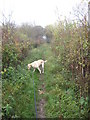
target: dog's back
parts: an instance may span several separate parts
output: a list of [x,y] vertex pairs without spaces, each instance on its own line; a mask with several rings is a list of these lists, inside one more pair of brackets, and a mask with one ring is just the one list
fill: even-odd
[[41,75],[41,71],[39,67],[42,66],[43,72],[44,74],[44,63],[48,62],[47,61],[46,59],[45,61],[41,59],[38,60],[33,62],[29,64],[28,63],[28,68],[29,70],[32,66],[33,67],[35,72],[36,67],[39,71]]

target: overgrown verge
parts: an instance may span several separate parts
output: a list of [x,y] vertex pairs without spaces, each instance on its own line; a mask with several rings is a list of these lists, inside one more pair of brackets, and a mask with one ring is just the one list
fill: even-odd
[[[40,54],[37,54],[37,49],[33,49],[32,52],[29,53],[27,58],[23,61],[21,65],[17,65],[17,69],[14,69],[16,68],[10,66],[8,69],[4,69],[4,71],[2,71],[2,77],[3,81],[2,82],[3,85],[2,90],[2,116],[5,118],[9,117],[10,118],[35,118],[36,116],[35,110],[34,95],[34,88],[35,86],[36,98],[36,103],[38,100],[38,93],[39,75],[38,71],[36,69],[36,71],[33,75],[33,71],[31,68],[30,72],[27,68],[27,64],[35,60],[40,58]],[[33,84],[33,79],[34,81],[34,87]]]
[[[75,79],[72,79],[72,75],[70,71],[64,68],[60,62],[58,64],[58,59],[54,55],[52,52],[52,50],[49,45],[47,48],[45,56],[46,56],[48,61],[46,65],[45,78],[44,76],[46,87],[45,97],[47,102],[45,107],[46,117],[57,118],[57,117],[64,118],[78,118],[76,119],[83,118],[88,118],[88,96],[85,98],[80,96],[80,89],[78,85],[77,83],[76,85]],[[80,107],[83,106],[83,108]]]
[[[3,82],[2,96],[3,100],[3,117],[13,117],[18,118],[16,117],[23,118],[29,118],[36,117],[35,114],[34,94],[33,85],[33,78],[35,83],[36,100],[37,104],[40,99],[43,96],[46,102],[45,103],[45,109],[44,107],[45,112],[45,116],[49,118],[51,117],[53,118],[57,117],[64,118],[87,118],[88,116],[88,96],[85,98],[80,96],[80,89],[78,85],[76,84],[74,79],[72,79],[72,75],[70,71],[66,69],[60,63],[59,65],[58,60],[54,55],[50,44],[45,44],[37,48],[33,49],[29,54],[22,64],[17,66],[17,69],[12,68],[14,67],[9,67],[8,69],[4,69],[3,74],[2,72]],[[32,78],[32,68],[29,72],[27,69],[27,64],[35,60],[41,59],[41,58],[46,60],[47,58],[47,62],[45,65],[44,81],[45,87],[45,91],[43,95],[41,97],[39,96],[38,95],[38,87],[40,86],[39,73],[37,70],[35,72]],[[80,107],[83,106],[83,108]]]
[[[37,37],[42,35],[36,32],[40,29],[43,27],[36,27],[38,26],[33,27],[29,25],[16,26],[16,25],[9,20],[7,21],[6,17],[2,24],[2,27],[0,26],[2,29],[2,72],[1,70],[2,76],[2,116],[5,118],[10,117],[10,118],[14,117],[27,118],[35,117],[34,99],[33,86],[33,79],[36,80],[35,84],[36,94],[37,96],[37,87],[38,79],[36,71],[34,75],[33,76],[31,71],[30,73],[27,68],[27,64],[35,60],[40,59],[42,53],[39,51],[37,55],[37,49],[34,49],[34,48],[39,46],[42,42],[43,44],[43,40],[41,39],[37,41],[38,38]],[[32,35],[34,33],[33,30],[35,28],[36,34]],[[39,32],[43,32],[41,31],[43,30],[39,31]],[[33,47],[33,51],[32,49]]]

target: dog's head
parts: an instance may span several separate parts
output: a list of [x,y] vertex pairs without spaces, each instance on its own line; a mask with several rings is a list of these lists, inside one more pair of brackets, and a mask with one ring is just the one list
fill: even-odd
[[32,68],[31,67],[31,64],[28,64],[28,69]]

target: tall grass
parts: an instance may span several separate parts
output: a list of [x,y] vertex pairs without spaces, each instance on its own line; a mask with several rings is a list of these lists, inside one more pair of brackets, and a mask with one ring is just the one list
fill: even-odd
[[[45,111],[46,117],[53,118],[59,117],[68,118],[86,118],[88,113],[87,111],[88,111],[87,105],[88,103],[88,97],[86,100],[82,97],[81,99],[78,87],[75,83],[75,81],[72,81],[70,72],[67,71],[67,69],[62,69],[62,64],[58,64],[57,60],[52,51],[51,46],[50,44],[45,44],[41,46],[32,50],[28,55],[28,56],[22,63],[22,64],[17,66],[17,70],[11,67],[10,67],[6,70],[3,71],[4,78],[2,83],[3,83],[2,95],[3,101],[3,116],[4,118],[8,117],[23,118],[36,118],[34,98],[33,79],[34,81],[36,96],[36,100],[37,106],[39,101],[42,96],[39,96],[38,94],[38,90],[40,86],[41,82],[39,79],[40,77],[39,72],[37,69],[33,75],[32,76],[33,70],[34,69],[28,70],[27,68],[27,64],[35,60],[41,59],[42,57],[45,61],[47,58],[47,62],[45,65],[44,81],[43,81],[45,85],[45,92],[43,96],[46,102],[45,107]],[[80,109],[81,104],[83,105],[85,109],[82,111]]]

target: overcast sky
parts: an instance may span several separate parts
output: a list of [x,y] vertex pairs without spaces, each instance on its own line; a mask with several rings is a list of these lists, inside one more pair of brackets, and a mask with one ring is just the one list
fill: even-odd
[[[76,4],[80,3],[81,0],[0,0],[0,19],[2,16],[2,12],[4,13],[6,17],[11,13],[12,13],[12,18],[15,22],[16,24],[29,23],[37,25],[46,26],[46,25],[55,23],[57,19],[58,14],[57,10],[58,12],[59,10],[59,14],[64,16],[69,17],[69,13],[71,12],[73,7],[75,7]],[[58,7],[58,10],[57,9]]]

